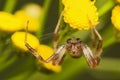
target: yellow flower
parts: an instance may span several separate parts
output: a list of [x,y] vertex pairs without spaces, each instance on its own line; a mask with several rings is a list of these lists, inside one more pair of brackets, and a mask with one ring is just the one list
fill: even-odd
[[[53,53],[53,49],[45,45],[39,45],[38,49],[37,47],[38,51],[37,49],[38,53],[40,53],[40,54],[45,60],[49,58]],[[42,63],[45,68],[46,66],[46,68],[55,72],[60,72],[61,70],[61,66],[59,65],[53,65],[52,62],[48,62],[50,63]]]
[[[24,50],[28,50],[24,44],[25,36],[25,32],[16,32],[12,35],[11,39],[14,45],[19,48]],[[27,41],[31,46],[32,47],[35,49],[37,48],[39,44],[39,40],[33,35],[29,33],[27,33]]]
[[42,11],[42,8],[38,5],[32,3],[30,4],[29,4],[25,6],[20,10],[19,9],[16,13],[15,11],[15,15],[21,22],[22,20],[23,26],[24,30],[25,29],[26,23],[29,19],[29,26],[28,30],[31,31],[37,31],[40,25],[39,24],[39,18]]
[[22,22],[23,24],[22,25],[25,30],[26,28],[26,23],[29,19],[29,26],[28,30],[31,31],[37,31],[38,27],[39,29],[39,24],[38,20],[34,18],[29,15],[23,10],[20,10],[15,13],[16,18]]
[[88,0],[75,0],[77,1],[69,0],[62,0],[62,2],[64,5],[64,11],[63,15],[64,17],[64,21],[70,25],[71,27],[79,29],[79,30],[84,29],[86,30],[91,28],[91,26],[90,22],[93,23],[91,24],[95,26],[99,23],[98,18],[98,14],[97,9],[94,4],[96,2],[93,0],[94,1]]
[[15,16],[11,14],[6,12],[0,12],[0,30],[6,31],[9,32],[13,32],[19,30],[23,29],[22,28],[22,22],[15,17],[13,17]]
[[111,18],[112,22],[116,29],[120,30],[120,6],[116,6],[112,11],[112,17]]
[[17,31],[22,29],[26,29],[26,24],[29,19],[29,26],[28,30],[31,31],[37,31],[39,27],[39,17],[42,10],[41,7],[35,4],[30,4],[26,6],[22,9],[24,10],[20,10],[14,13],[16,14],[12,15],[12,14],[5,12],[0,12],[0,30],[7,31],[8,32],[12,32]]
[[40,19],[39,18],[41,14],[42,10],[41,6],[40,6],[36,4],[31,3],[23,7],[23,10],[30,16],[36,19]]
[[120,0],[116,0],[119,2],[120,2]]

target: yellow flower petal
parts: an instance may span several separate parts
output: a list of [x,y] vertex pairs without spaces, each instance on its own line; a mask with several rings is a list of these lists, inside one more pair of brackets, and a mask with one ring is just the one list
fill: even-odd
[[112,11],[112,17],[111,18],[112,22],[116,29],[120,30],[120,6],[116,6]]
[[30,16],[36,19],[40,19],[39,18],[41,14],[42,10],[41,6],[38,5],[33,3],[31,3],[29,4],[24,7],[23,8],[24,11]]
[[[45,60],[49,58],[53,53],[53,49],[45,45],[39,45],[38,50],[37,50],[39,53]],[[46,68],[55,72],[60,72],[61,70],[61,66],[59,65],[53,65],[52,62],[48,62],[50,63],[43,63],[43,66]]]
[[91,20],[92,25],[96,26],[99,22],[98,21],[98,14],[97,9],[94,5],[94,3],[95,1],[92,2],[91,0],[75,0],[77,1],[69,0],[62,0],[62,1],[64,5],[64,11],[63,15],[64,17],[64,21],[70,25],[71,27],[79,29],[79,30],[84,29],[90,29],[91,27],[90,22]]
[[120,4],[120,0],[116,0],[119,2]]
[[[15,32],[12,36],[11,38],[14,45],[19,48],[24,50],[28,50],[24,44],[25,36],[25,32]],[[32,48],[36,49],[37,48],[39,44],[39,40],[33,35],[29,33],[27,35],[27,41],[30,45]]]
[[20,30],[24,27],[22,27],[22,22],[16,18],[15,19],[14,15],[11,14],[6,12],[0,12],[0,30],[6,31],[9,32],[13,32],[19,30]]
[[20,10],[15,13],[16,18],[18,18],[21,22],[22,20],[23,26],[23,28],[26,29],[26,24],[29,19],[29,26],[28,30],[31,31],[37,31],[39,27],[39,23],[37,19],[34,18],[29,15],[23,10]]
[[50,63],[43,63],[44,66],[48,69],[55,72],[60,72],[61,70],[61,66],[59,65],[52,65],[52,62],[48,62]]

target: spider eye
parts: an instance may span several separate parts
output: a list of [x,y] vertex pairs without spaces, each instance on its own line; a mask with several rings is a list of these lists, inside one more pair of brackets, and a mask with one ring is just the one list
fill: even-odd
[[67,43],[71,43],[71,39],[72,40],[70,37],[67,41]]
[[77,42],[80,43],[82,42],[80,38],[76,38]]

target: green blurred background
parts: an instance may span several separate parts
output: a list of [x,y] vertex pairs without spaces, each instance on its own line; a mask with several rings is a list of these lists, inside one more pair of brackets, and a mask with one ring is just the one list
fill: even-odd
[[[114,7],[114,6],[119,5],[115,0],[97,0],[96,3],[97,8],[98,8],[100,19],[100,23],[97,27],[98,31],[99,31],[103,38],[103,51],[100,65],[96,68],[94,69],[90,69],[87,64],[84,57],[82,57],[78,59],[73,59],[69,56],[66,56],[66,57],[62,65],[62,71],[58,73],[53,73],[55,72],[50,71],[39,65],[37,65],[35,58],[31,55],[24,55],[25,52],[18,51],[12,50],[15,48],[10,48],[11,44],[10,37],[8,36],[5,40],[0,38],[1,42],[4,42],[4,46],[2,45],[0,45],[0,80],[120,80],[120,37],[115,35],[118,35],[120,34],[120,32],[115,29],[111,22],[111,12]],[[48,1],[49,3],[48,9],[46,15],[45,20],[43,26],[44,24],[42,35],[48,34],[49,33],[53,33],[55,27],[59,16],[59,0],[0,0],[0,10],[3,11],[3,10],[8,12],[13,13],[17,10],[18,10],[25,5],[29,3],[35,3],[40,5],[43,7],[45,7],[44,3]],[[65,42],[67,38],[72,36],[76,37],[80,37],[83,41],[91,45],[89,31],[74,31],[69,34],[73,34],[71,35],[67,35],[62,41],[58,41],[61,43],[59,44],[65,43]],[[41,43],[46,44],[51,46],[52,44],[53,39],[52,35],[48,35],[51,36],[46,38],[41,39]],[[13,9],[5,9],[6,3],[6,2],[10,2],[11,3],[13,7],[10,7]],[[10,53],[8,53],[9,51],[10,49]],[[1,33],[0,36],[2,35]],[[12,3],[13,1],[13,5]],[[49,42],[48,40],[49,38]]]

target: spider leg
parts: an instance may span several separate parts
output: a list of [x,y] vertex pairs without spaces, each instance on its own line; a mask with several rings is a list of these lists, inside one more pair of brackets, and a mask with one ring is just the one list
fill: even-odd
[[45,62],[45,60],[40,56],[38,52],[34,49],[26,42],[25,41],[25,45],[32,54],[39,60]]
[[65,45],[63,45],[59,47],[55,53],[46,60],[46,62],[48,62],[52,61],[53,65],[61,64],[62,61],[65,53],[66,52],[66,48]]
[[103,40],[101,36],[98,31],[97,31],[95,27],[93,27],[93,31],[94,31],[98,38],[98,44],[96,46],[95,56],[98,57],[100,57],[102,52],[102,46]]
[[27,48],[38,60],[42,61],[46,62],[45,61],[39,54],[36,50],[31,47],[27,41],[27,38],[28,26],[29,21],[27,21],[26,31],[25,35],[25,39],[24,43]]
[[[102,52],[102,46],[103,40],[101,36],[98,31],[97,31],[95,27],[90,20],[89,22],[91,26],[91,36],[93,47],[93,52],[96,57],[100,57],[100,56]],[[98,38],[98,43],[96,45],[95,34]]]
[[81,44],[82,49],[85,57],[87,61],[87,62],[91,68],[92,68],[96,67],[99,63],[100,59],[96,57],[95,56],[88,46],[84,44]]
[[89,29],[92,31],[90,31],[91,33],[91,37],[93,50],[94,52],[96,47],[95,35],[93,29],[94,28]]
[[[92,36],[91,37],[93,45],[91,46],[93,46],[93,50],[91,51],[89,47],[87,45],[83,44],[82,44],[81,48],[82,46],[83,52],[84,54],[87,60],[87,61],[91,68],[92,68],[96,67],[99,63],[100,62],[100,58],[102,51],[102,43],[103,41],[101,36],[94,26],[94,24],[93,26],[91,22],[90,21],[91,29],[91,34]],[[95,33],[98,38],[98,44],[96,44],[95,37]]]
[[29,21],[27,21],[26,31],[25,35],[25,39],[24,43],[28,50],[39,60],[44,62],[48,62],[47,63],[51,61],[53,62],[53,65],[60,64],[63,59],[64,54],[66,50],[66,49],[65,45],[60,46],[52,56],[51,56],[46,60],[43,59],[36,50],[31,47],[27,41],[27,38],[28,26]]
[[56,26],[54,32],[54,50],[55,52],[57,48],[58,38],[58,34],[61,21],[62,20],[63,10],[62,13],[61,13]]

